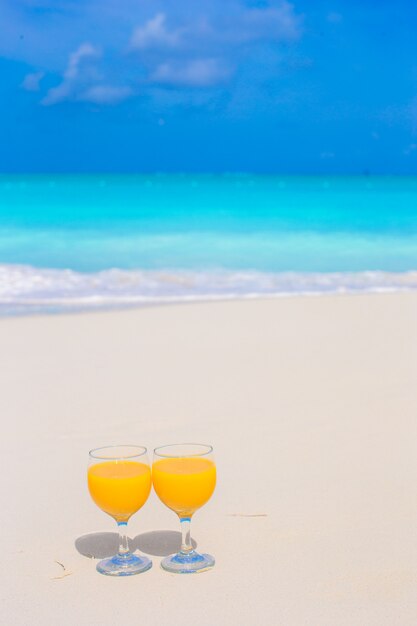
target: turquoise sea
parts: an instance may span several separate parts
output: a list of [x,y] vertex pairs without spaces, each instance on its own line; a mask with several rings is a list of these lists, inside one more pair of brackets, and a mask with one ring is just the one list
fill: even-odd
[[155,175],[124,175],[0,176],[0,314],[13,314],[136,305],[157,302],[240,297],[277,296],[295,293],[313,293],[402,290],[417,289],[417,177],[301,177],[234,175]]

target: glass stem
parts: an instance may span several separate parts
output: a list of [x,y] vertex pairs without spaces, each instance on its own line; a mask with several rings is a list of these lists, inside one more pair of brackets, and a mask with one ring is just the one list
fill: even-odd
[[125,557],[129,555],[129,551],[127,531],[127,522],[118,522],[119,538],[119,548],[118,557]]
[[191,541],[190,529],[191,525],[191,517],[180,517],[182,538],[181,541],[181,548],[180,552],[183,554],[187,554],[191,552],[193,548]]

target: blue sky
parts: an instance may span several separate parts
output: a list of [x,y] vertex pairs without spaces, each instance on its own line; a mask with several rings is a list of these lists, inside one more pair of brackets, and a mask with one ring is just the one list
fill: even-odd
[[0,172],[107,172],[162,171],[318,173],[416,173],[417,162],[417,6],[410,0],[340,0],[249,2],[234,0],[178,0],[174,3],[151,0],[0,0],[0,133],[1,139]]

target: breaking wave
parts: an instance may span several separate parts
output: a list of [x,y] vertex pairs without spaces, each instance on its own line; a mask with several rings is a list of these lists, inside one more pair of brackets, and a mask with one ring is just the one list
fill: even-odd
[[70,270],[38,268],[20,265],[0,265],[0,315],[14,315],[122,308],[176,302],[287,296],[301,294],[327,294],[406,291],[417,290],[417,271],[399,272],[368,271],[360,272],[337,272],[331,273],[238,271],[220,270],[213,271],[135,270],[112,269],[91,273],[83,273]]

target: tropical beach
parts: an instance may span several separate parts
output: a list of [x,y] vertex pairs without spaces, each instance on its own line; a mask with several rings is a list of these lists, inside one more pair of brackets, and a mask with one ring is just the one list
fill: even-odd
[[[127,311],[3,319],[0,325],[3,433],[1,441],[4,501],[8,508],[3,520],[4,564],[2,579],[3,615],[8,624],[109,624],[140,620],[154,625],[190,620],[205,625],[222,624],[349,625],[413,625],[416,612],[416,534],[415,375],[417,366],[416,293],[344,295],[176,305]],[[216,556],[215,570],[196,576],[176,576],[159,569],[161,558],[179,548],[178,519],[153,495],[128,525],[133,547],[154,560],[151,571],[117,581],[95,572],[97,559],[112,555],[117,549],[116,526],[90,501],[86,481],[88,449],[116,443],[135,443],[149,447],[189,440],[213,444],[218,468],[218,486],[210,502],[195,515],[191,534],[198,548]]]
[[417,4],[335,0],[210,0],[201,2],[152,0],[2,0],[0,27],[0,386],[3,567],[0,574],[1,618],[6,626],[112,626],[118,624],[229,626],[415,626],[417,622],[417,420],[417,122],[415,29]]

